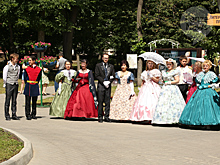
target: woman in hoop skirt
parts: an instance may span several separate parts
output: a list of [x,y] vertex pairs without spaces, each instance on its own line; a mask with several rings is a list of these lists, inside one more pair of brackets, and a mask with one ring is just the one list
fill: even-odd
[[153,117],[153,116],[157,103],[161,89],[162,88],[158,85],[160,78],[161,80],[161,72],[158,70],[155,62],[148,60],[146,63],[146,70],[142,72],[141,76],[142,82],[142,86],[139,93],[137,98],[134,104],[133,109],[130,116],[130,120],[135,121],[147,121],[150,123]]
[[94,118],[98,117],[97,105],[98,105],[96,94],[96,89],[95,87],[93,75],[91,70],[87,69],[88,61],[84,58],[81,62],[81,69],[78,71],[76,76],[72,81],[78,84],[68,101],[64,115],[64,118],[79,117],[90,118]]
[[136,98],[134,90],[134,86],[133,82],[134,80],[134,74],[126,70],[129,68],[129,64],[128,61],[124,60],[122,60],[121,63],[121,68],[122,70],[115,73],[115,77],[118,83],[117,87],[110,105],[110,119],[119,120],[129,120],[131,112],[133,108],[134,103]]
[[220,123],[220,99],[218,93],[213,89],[212,88],[214,83],[218,82],[218,78],[214,72],[210,71],[208,70],[210,70],[212,66],[212,62],[209,60],[205,60],[202,65],[204,70],[204,71],[199,73],[196,79],[197,84],[199,84],[198,89],[194,93],[186,106],[183,111],[179,121],[180,124],[195,126],[202,125],[208,128],[212,125],[219,125]]

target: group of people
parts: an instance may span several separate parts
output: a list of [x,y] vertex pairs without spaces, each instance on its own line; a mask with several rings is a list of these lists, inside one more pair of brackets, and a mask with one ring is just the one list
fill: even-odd
[[[30,65],[24,68],[24,72],[22,74],[22,79],[25,83],[24,96],[25,94],[25,111],[26,119],[29,120],[33,119],[37,119],[36,114],[36,106],[37,98],[39,94],[39,86],[38,84],[41,78],[42,72],[41,68],[36,65],[36,58],[35,56],[31,56],[28,60],[29,64]],[[14,53],[10,55],[10,60],[7,65],[3,68],[3,80],[6,91],[5,106],[5,118],[7,121],[11,120],[9,112],[10,100],[12,100],[11,108],[12,112],[12,119],[15,120],[20,120],[17,116],[16,114],[17,110],[17,102],[18,86],[18,82],[20,71],[20,67],[17,63],[19,59],[19,55],[15,53]],[[32,111],[31,108],[31,99],[32,101]]]
[[[105,53],[102,58],[103,62],[97,64],[95,68],[95,77],[98,81],[97,90],[94,82],[94,78],[91,70],[87,69],[88,63],[85,59],[81,61],[81,69],[77,72],[69,68],[70,62],[66,61],[65,65],[65,69],[58,74],[55,79],[58,83],[62,84],[55,96],[50,108],[50,115],[60,117],[67,119],[75,117],[90,118],[98,118],[98,122],[102,123],[104,121],[109,122],[112,120],[129,120],[138,122],[142,121],[146,121],[153,124],[174,124],[178,123],[188,125],[216,125],[220,124],[220,107],[219,97],[213,88],[218,88],[219,84],[217,84],[218,78],[214,72],[210,71],[212,65],[211,61],[207,60],[203,63],[199,62],[195,63],[194,71],[192,74],[192,69],[187,64],[188,60],[186,56],[180,56],[180,66],[177,67],[176,61],[172,59],[166,60],[167,70],[160,71],[153,60],[146,61],[146,69],[141,75],[142,83],[141,88],[137,97],[134,91],[134,74],[128,71],[129,63],[125,60],[121,61],[121,70],[115,73],[114,66],[108,63],[109,56]],[[117,82],[117,87],[111,102],[111,84],[115,79]],[[103,112],[103,102],[105,110]],[[190,76],[194,78],[189,79]]]
[[[152,124],[174,124],[179,123],[185,125],[200,125],[207,126],[220,124],[220,102],[218,93],[213,88],[219,88],[218,78],[214,72],[210,71],[213,62],[207,60],[202,63],[196,61],[193,74],[191,69],[187,64],[188,60],[186,56],[180,56],[180,66],[177,67],[176,61],[172,59],[165,60],[167,69],[160,71],[157,64],[152,60],[146,60],[146,69],[141,73],[142,84],[137,97],[134,91],[134,77],[133,73],[128,71],[129,67],[129,63],[125,60],[121,60],[121,71],[115,72],[113,65],[108,62],[109,58],[109,54],[103,54],[102,58],[103,62],[97,64],[95,68],[95,77],[98,81],[97,90],[94,81],[93,72],[87,68],[89,62],[85,59],[81,60],[81,69],[77,71],[71,69],[71,62],[67,60],[63,61],[65,68],[59,71],[55,78],[58,88],[50,107],[50,115],[67,119],[76,117],[87,118],[98,118],[98,122],[111,122],[111,120],[129,120],[138,122],[142,121],[146,121]],[[39,92],[39,88],[38,83],[41,77],[42,70],[35,63],[36,58],[34,56],[29,58],[29,66],[24,69],[25,95],[25,111],[27,120],[36,119],[36,103]],[[17,64],[19,56],[16,54],[12,54],[10,63],[6,65],[3,71],[3,79],[6,86],[5,116],[6,120],[10,120],[9,110],[10,98],[12,98],[12,119],[17,120],[16,111],[16,101],[18,86],[18,80],[20,68]],[[111,85],[113,81],[117,81],[117,87],[111,102]],[[30,110],[30,101],[32,97],[32,113]]]

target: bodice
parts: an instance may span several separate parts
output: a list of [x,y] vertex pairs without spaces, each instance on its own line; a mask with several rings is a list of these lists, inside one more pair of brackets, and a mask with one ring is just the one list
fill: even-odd
[[169,81],[173,81],[176,79],[173,77],[178,76],[179,76],[179,71],[175,69],[173,70],[169,71],[171,72],[163,71],[162,74],[163,80],[164,82]]
[[77,77],[80,78],[81,78],[79,82],[79,84],[88,84],[89,82],[88,73],[79,73]]
[[119,71],[115,73],[115,77],[117,80],[119,84],[127,84],[131,82],[129,81],[134,81],[134,77],[133,73],[129,72],[125,75],[122,77],[121,76],[121,71]]
[[199,89],[204,89],[208,88],[209,85],[213,83],[216,83],[218,80],[218,78],[214,72],[210,71],[206,73],[204,72],[200,72],[196,78],[196,83],[200,84],[199,87]]
[[121,78],[120,79],[120,84],[123,85],[128,83],[127,80],[131,73],[127,73],[129,74],[125,75]]
[[154,77],[159,77],[161,80],[161,72],[157,69],[152,69],[154,70],[146,71],[146,70],[142,72],[141,77],[141,79],[145,81],[146,82],[147,81],[151,81],[151,78]]

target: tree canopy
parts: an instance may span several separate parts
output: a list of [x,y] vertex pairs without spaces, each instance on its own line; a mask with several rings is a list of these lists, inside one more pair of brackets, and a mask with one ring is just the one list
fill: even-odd
[[[88,54],[87,58],[98,57],[105,49],[114,48],[119,59],[125,58],[125,53],[139,53],[144,50],[149,51],[147,43],[153,40],[165,38],[175,40],[179,42],[181,47],[202,47],[209,50],[211,59],[220,51],[219,42],[219,34],[220,32],[218,27],[213,27],[210,33],[201,41],[194,45],[192,39],[184,34],[180,26],[180,21],[182,13],[192,6],[203,6],[211,13],[215,13],[219,12],[217,2],[213,2],[213,0],[203,1],[177,0],[162,0],[158,1],[152,0],[144,1],[143,5],[141,18],[142,26],[141,30],[143,36],[142,40],[138,42],[136,20],[138,0],[131,1],[129,0],[78,0],[34,0],[30,1],[16,0],[0,0],[0,45],[3,51],[16,52],[22,55],[28,55],[32,50],[30,46],[33,42],[38,41],[38,31],[45,31],[45,41],[52,43],[52,47],[47,51],[53,55],[57,54],[59,50],[63,49],[67,57],[72,59],[70,52],[73,48],[77,54]],[[159,47],[171,47],[166,44]]]

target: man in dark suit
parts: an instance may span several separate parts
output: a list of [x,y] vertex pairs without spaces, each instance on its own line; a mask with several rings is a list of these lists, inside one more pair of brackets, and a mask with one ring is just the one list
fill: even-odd
[[98,94],[98,122],[102,123],[103,121],[103,102],[105,102],[105,115],[104,117],[106,122],[110,122],[109,116],[110,108],[111,89],[111,84],[114,80],[115,73],[114,68],[114,66],[108,63],[109,57],[109,55],[104,53],[102,58],[103,62],[96,64],[95,71],[95,76],[98,80],[97,92]]

